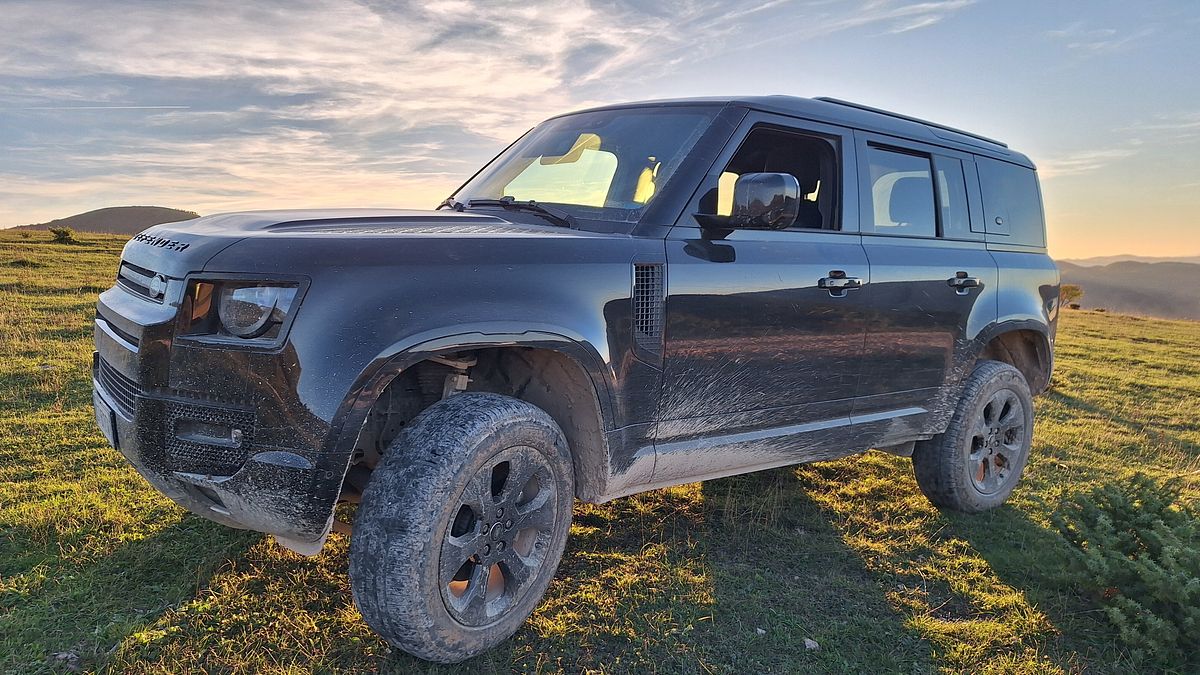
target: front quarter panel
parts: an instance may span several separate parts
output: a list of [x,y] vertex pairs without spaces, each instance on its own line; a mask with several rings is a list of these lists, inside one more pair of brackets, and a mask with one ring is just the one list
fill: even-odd
[[633,262],[654,262],[663,259],[663,241],[549,229],[535,236],[448,237],[423,236],[301,235],[250,237],[222,252],[207,265],[206,274],[251,270],[266,274],[302,271],[311,281],[288,338],[292,366],[279,385],[294,388],[299,405],[327,428],[326,449],[334,449],[339,428],[365,387],[378,379],[373,371],[394,363],[404,351],[433,343],[452,350],[459,335],[466,345],[479,341],[478,335],[504,335],[503,343],[541,345],[552,335],[574,345],[598,392],[607,430],[652,420],[654,387],[646,387],[646,365],[632,356],[629,304]]

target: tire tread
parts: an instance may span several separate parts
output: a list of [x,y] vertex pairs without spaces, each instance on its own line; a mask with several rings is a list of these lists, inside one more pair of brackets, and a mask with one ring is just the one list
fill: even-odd
[[1028,384],[1019,370],[1009,364],[992,360],[983,360],[978,363],[965,383],[953,416],[945,432],[930,439],[916,443],[912,457],[914,476],[922,492],[935,506],[968,513],[976,513],[996,507],[1006,499],[1012,487],[998,494],[1000,499],[983,499],[964,479],[961,462],[962,435],[967,432],[970,414],[983,390],[996,380],[1007,380],[1018,387],[1030,415],[1032,407]]
[[[450,498],[458,472],[491,440],[511,429],[545,440],[551,445],[561,468],[565,466],[565,484],[558,487],[568,493],[565,528],[569,530],[573,485],[570,455],[562,431],[549,415],[532,404],[503,395],[471,392],[456,395],[435,404],[416,417],[389,447],[365,490],[354,525],[350,549],[350,574],[353,599],[367,623],[390,643],[421,658],[440,663],[456,663],[485,650],[510,636],[525,621],[525,614],[514,623],[508,617],[489,627],[473,628],[447,626],[445,619],[429,613],[433,595],[441,603],[440,589],[413,589],[440,554],[440,508]],[[550,570],[551,577],[566,538],[564,531]]]

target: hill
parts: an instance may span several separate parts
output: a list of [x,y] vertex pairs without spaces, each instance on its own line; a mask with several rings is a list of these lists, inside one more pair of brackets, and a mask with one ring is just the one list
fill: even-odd
[[132,235],[157,224],[187,220],[199,217],[195,212],[156,206],[124,206],[102,208],[40,224],[20,226],[12,229],[33,229],[44,230],[50,227],[68,227],[78,232],[110,233]]
[[1165,256],[1159,257],[1122,254],[1078,259],[1064,259],[1060,261],[1083,267],[1102,266],[1120,262],[1141,262],[1145,263],[1176,262],[1200,264],[1200,255],[1184,256]]
[[1200,264],[1177,262],[1163,262],[1151,263],[1132,261],[1117,262],[1108,265],[1087,267],[1059,261],[1063,283],[1079,284],[1085,291],[1080,305],[1086,309],[1101,308],[1122,313],[1167,318],[1200,320],[1200,295],[1195,291],[1200,285]]

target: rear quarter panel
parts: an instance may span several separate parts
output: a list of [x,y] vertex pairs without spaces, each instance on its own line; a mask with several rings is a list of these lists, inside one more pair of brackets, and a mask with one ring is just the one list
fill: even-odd
[[1031,322],[1044,326],[1052,344],[1057,324],[1059,305],[1060,273],[1054,261],[1044,252],[1029,252],[988,246],[997,263],[999,276],[999,290],[996,296],[998,323],[1015,322]]

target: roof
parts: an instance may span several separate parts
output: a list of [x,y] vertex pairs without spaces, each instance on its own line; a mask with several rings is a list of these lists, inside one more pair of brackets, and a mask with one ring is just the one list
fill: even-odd
[[745,97],[707,97],[668,99],[617,104],[588,109],[597,110],[684,105],[728,105],[811,120],[817,122],[846,126],[882,134],[895,136],[996,158],[1033,168],[1034,164],[1026,155],[1008,148],[1006,144],[980,135],[928,121],[859,104],[826,97],[810,98],[780,95]]

